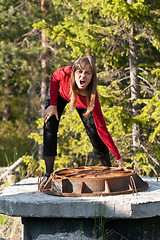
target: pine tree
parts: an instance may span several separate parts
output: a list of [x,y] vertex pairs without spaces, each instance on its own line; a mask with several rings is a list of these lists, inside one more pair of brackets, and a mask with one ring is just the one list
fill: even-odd
[[[101,73],[98,75],[106,78],[106,72],[110,73],[113,69],[115,75],[111,74],[113,80],[117,77],[115,73],[120,69],[119,74],[121,79],[125,80],[125,84],[119,84],[120,90],[124,87],[123,91],[125,92],[124,98],[131,93],[132,111],[131,120],[133,140],[133,149],[136,153],[142,143],[141,141],[139,124],[135,117],[139,115],[140,105],[134,101],[136,100],[145,97],[144,92],[147,81],[145,82],[142,76],[149,65],[145,67],[144,56],[151,67],[150,56],[144,55],[144,47],[150,48],[151,52],[155,51],[159,56],[159,35],[157,34],[159,31],[159,27],[158,2],[155,1],[155,5],[149,3],[145,3],[141,0],[133,1],[126,1],[122,0],[116,1],[105,1],[101,0],[93,1],[88,0],[86,1],[51,1],[55,4],[61,5],[62,9],[66,9],[66,14],[63,21],[58,25],[55,26],[51,32],[52,39],[56,40],[58,44],[65,43],[67,47],[71,48],[73,57],[77,57],[86,54],[88,48],[90,48],[92,52],[96,57],[97,66],[101,68]],[[130,91],[126,85],[128,77],[120,68],[125,68],[130,65],[130,71],[131,81],[128,85],[130,86]],[[125,105],[121,105],[130,113],[129,105]],[[130,64],[129,63],[128,53],[130,50]],[[142,86],[140,95],[140,85]],[[125,99],[121,99],[122,103]],[[156,56],[154,61],[157,61]]]
[[[54,70],[58,67],[73,63],[74,58],[87,54],[88,50],[95,58],[98,72],[99,82],[99,94],[107,126],[117,144],[122,156],[127,161],[133,160],[133,142],[131,137],[132,133],[132,126],[141,126],[142,136],[141,144],[136,147],[136,163],[140,170],[143,167],[144,172],[148,174],[151,168],[146,157],[143,146],[150,151],[153,156],[155,148],[151,145],[147,145],[148,133],[152,134],[155,124],[152,125],[153,129],[149,128],[144,123],[142,114],[146,109],[145,100],[141,103],[134,100],[139,99],[152,99],[158,89],[159,65],[159,4],[156,0],[152,4],[140,0],[129,2],[122,0],[99,0],[93,1],[89,0],[77,1],[71,1],[67,0],[61,1],[56,1],[52,0],[57,21],[53,24],[44,19],[34,25],[37,28],[44,28],[48,34],[48,43],[51,49],[56,50],[54,56]],[[136,62],[134,68],[136,72],[134,86],[130,79],[129,52],[135,44],[137,49]],[[64,123],[64,136],[68,139],[72,136],[72,132],[65,131],[66,126]],[[131,91],[133,94],[133,87],[142,87],[136,91],[136,97],[131,99]],[[65,153],[67,158],[70,153],[67,145]],[[137,112],[137,106],[142,106],[141,114],[139,116],[139,108]],[[157,148],[156,152],[158,152],[159,147],[157,142]],[[135,108],[137,114],[133,114]],[[62,147],[60,142],[59,148]],[[58,63],[58,59],[62,60]]]
[[32,127],[32,121],[36,119],[37,111],[37,103],[39,83],[39,77],[38,77],[40,70],[38,57],[40,53],[40,44],[37,40],[37,35],[38,31],[35,31],[32,26],[36,17],[38,20],[39,12],[37,11],[38,1],[14,1],[16,0],[6,1],[1,0],[0,8],[0,17],[1,21],[0,28],[0,49],[1,47],[0,56],[0,75],[1,79],[0,84],[0,97],[1,101],[0,108],[0,117],[1,121],[0,134],[1,135],[0,150],[1,160],[4,165],[7,160],[9,165],[9,163],[15,161],[18,157],[32,149],[28,143],[27,136]]

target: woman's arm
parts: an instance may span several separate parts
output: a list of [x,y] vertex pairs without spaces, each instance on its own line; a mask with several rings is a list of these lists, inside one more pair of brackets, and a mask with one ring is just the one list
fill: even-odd
[[63,77],[63,68],[56,70],[51,77],[50,84],[50,106],[46,109],[45,110],[43,113],[43,117],[45,122],[46,123],[52,115],[55,115],[57,120],[59,120],[58,115],[57,108],[57,104],[58,92],[60,85],[60,83]]
[[58,92],[60,85],[62,79],[64,74],[63,73],[63,68],[59,68],[61,69],[56,70],[51,77],[50,84],[50,105],[56,106],[57,104]]

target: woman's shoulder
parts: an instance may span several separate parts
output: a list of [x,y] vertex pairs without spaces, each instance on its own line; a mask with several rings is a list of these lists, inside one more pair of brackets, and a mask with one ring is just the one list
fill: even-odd
[[65,66],[63,67],[58,69],[53,73],[52,77],[54,77],[56,79],[61,79],[67,75],[69,77],[70,77],[72,70],[72,66]]
[[56,70],[57,73],[61,75],[61,73],[64,77],[66,75],[70,76],[72,71],[72,66],[65,66],[59,69],[58,70],[57,72]]
[[72,70],[72,66],[66,66],[64,67],[63,68],[63,69],[66,75],[67,74],[69,77],[71,74]]

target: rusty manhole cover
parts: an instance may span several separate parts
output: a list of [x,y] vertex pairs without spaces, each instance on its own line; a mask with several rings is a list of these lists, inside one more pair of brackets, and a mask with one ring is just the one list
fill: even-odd
[[83,167],[64,169],[53,172],[50,177],[48,181],[44,186],[40,188],[40,191],[51,195],[68,197],[93,196],[102,196],[124,194],[131,193],[135,193],[145,190],[149,185],[140,178],[135,170],[111,167],[92,166],[90,167]]

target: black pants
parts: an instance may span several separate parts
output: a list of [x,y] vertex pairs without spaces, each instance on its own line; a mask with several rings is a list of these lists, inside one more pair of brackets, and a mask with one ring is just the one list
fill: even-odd
[[[94,123],[94,119],[91,112],[86,118],[83,114],[85,113],[86,109],[80,109],[76,108],[81,119],[84,125],[93,147],[94,153],[99,157],[103,155],[108,155],[109,151],[107,147],[101,139],[98,134]],[[47,123],[44,123],[44,127],[43,146],[43,155],[46,156],[56,156],[57,154],[57,135],[59,123],[54,114],[48,121]],[[58,97],[57,104],[57,108],[59,119],[59,120],[68,101],[63,98],[59,95]],[[46,109],[50,104],[50,100],[49,98],[46,102]]]

